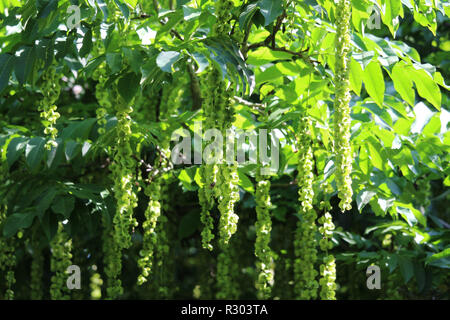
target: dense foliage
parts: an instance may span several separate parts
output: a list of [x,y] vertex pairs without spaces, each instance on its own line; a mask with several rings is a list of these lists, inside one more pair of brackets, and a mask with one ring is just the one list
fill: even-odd
[[[449,299],[450,285],[449,156],[449,88],[444,81],[450,76],[449,3],[438,0],[215,0],[0,0],[0,299],[326,299]],[[208,128],[225,137],[232,131],[243,144],[231,147],[256,161],[225,161],[227,146],[211,150],[211,136],[202,136]],[[271,162],[262,159],[261,138],[267,134],[271,142],[280,140],[279,165],[270,172]],[[380,267],[381,289],[368,289],[366,270],[371,264]],[[81,289],[71,289],[65,284],[71,264],[81,268]],[[188,151],[175,152],[181,138],[191,136]],[[272,161],[278,154],[269,147]],[[213,151],[202,158],[202,150]]]

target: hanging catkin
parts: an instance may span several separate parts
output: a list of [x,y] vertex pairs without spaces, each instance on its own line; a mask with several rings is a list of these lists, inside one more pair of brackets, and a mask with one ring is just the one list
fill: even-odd
[[145,212],[145,220],[142,226],[144,231],[143,238],[143,247],[140,253],[140,257],[138,261],[138,264],[141,270],[141,273],[138,278],[138,284],[142,284],[147,281],[152,271],[154,250],[157,243],[156,225],[161,213],[160,194],[161,194],[160,179],[153,180],[145,188],[145,193],[149,198],[148,206]]
[[55,104],[59,97],[61,88],[59,81],[60,81],[60,77],[57,73],[55,66],[51,66],[44,72],[43,76],[42,93],[44,97],[40,102],[38,109],[40,112],[41,121],[44,126],[44,133],[50,137],[45,146],[45,148],[49,150],[53,147],[57,147],[56,138],[58,131],[54,126],[56,122],[60,115],[57,111],[57,107]]
[[53,273],[52,277],[51,277],[50,294],[52,300],[66,300],[70,299],[70,293],[66,284],[67,278],[67,268],[71,265],[72,253],[71,255],[72,245],[72,241],[66,233],[61,222],[58,226],[57,232],[50,244],[51,252],[50,266]]
[[256,284],[256,288],[258,292],[258,298],[263,299],[269,299],[271,295],[274,274],[273,265],[273,255],[269,245],[271,238],[272,223],[269,209],[271,205],[270,197],[269,193],[270,189],[270,181],[259,174],[260,171],[258,166],[256,178],[257,184],[255,195],[257,219],[255,226],[256,230],[255,255],[258,259],[257,264],[258,276]]
[[349,0],[338,0],[336,7],[336,25],[335,48],[335,75],[334,79],[335,85],[334,118],[334,148],[336,160],[336,183],[340,200],[339,205],[342,211],[350,210],[352,198],[352,182],[351,178],[352,166],[352,155],[350,141],[350,128],[351,122],[349,105],[351,97],[349,86],[349,71],[350,65],[349,61],[350,43],[350,31],[351,9]]
[[297,179],[299,188],[299,200],[301,204],[299,212],[300,219],[297,223],[294,245],[295,260],[294,267],[294,278],[295,284],[294,289],[296,296],[300,299],[313,299],[317,297],[317,292],[318,284],[316,280],[317,272],[315,269],[315,263],[317,259],[317,245],[315,235],[317,230],[316,221],[317,216],[312,204],[314,196],[313,185],[314,177],[313,170],[314,162],[312,148],[312,143],[309,129],[311,124],[310,120],[306,116],[300,119],[299,126],[299,135],[298,148],[299,152],[298,173]]
[[321,277],[319,281],[320,287],[320,298],[323,300],[335,300],[336,298],[335,294],[336,286],[335,279],[336,281],[336,265],[334,256],[328,252],[333,246],[331,239],[335,227],[333,223],[331,213],[330,215],[331,205],[328,197],[332,192],[332,188],[328,183],[324,183],[321,188],[324,193],[324,200],[320,202],[320,209],[325,212],[323,216],[318,219],[318,221],[321,225],[319,231],[323,238],[319,242],[321,250],[325,253],[320,268],[320,273]]
[[[6,239],[0,236],[0,275],[5,275],[0,278],[1,281],[5,281],[6,287],[6,291],[4,294],[4,300],[14,300],[14,294],[13,287],[16,281],[15,277],[15,273],[14,269],[16,265],[16,260],[14,244],[13,245],[14,238]],[[0,204],[0,226],[6,218],[6,207]]]
[[32,300],[38,300],[42,299],[43,291],[42,284],[43,280],[43,276],[44,258],[42,249],[40,248],[40,244],[38,232],[36,226],[33,230],[32,243],[32,257],[31,270],[30,279],[31,277],[30,286],[31,291],[30,294]]

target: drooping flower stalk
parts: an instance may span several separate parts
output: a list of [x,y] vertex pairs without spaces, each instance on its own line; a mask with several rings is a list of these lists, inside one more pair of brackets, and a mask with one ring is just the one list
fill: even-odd
[[352,166],[352,154],[350,142],[350,127],[351,123],[349,102],[351,98],[349,77],[350,71],[350,62],[349,58],[350,46],[350,31],[351,9],[349,0],[338,0],[336,7],[336,25],[335,48],[335,74],[334,78],[335,86],[334,115],[334,145],[336,173],[336,183],[340,200],[339,206],[343,212],[351,209],[352,193],[352,182],[351,178]]
[[314,194],[313,187],[314,175],[313,170],[314,162],[310,132],[311,121],[305,116],[300,119],[299,126],[299,135],[298,148],[299,152],[298,173],[297,179],[299,188],[299,200],[301,204],[299,212],[300,219],[297,223],[297,227],[295,235],[294,248],[295,259],[294,268],[294,280],[295,282],[294,289],[296,296],[300,299],[316,299],[318,284],[316,279],[317,273],[315,269],[315,263],[317,259],[317,245],[315,237],[317,229],[316,222],[317,215],[313,207],[313,202]]
[[255,254],[258,259],[257,264],[258,276],[256,284],[256,288],[258,291],[258,298],[263,299],[269,299],[271,295],[272,287],[274,279],[273,256],[270,246],[272,224],[270,211],[271,204],[269,192],[270,190],[270,181],[262,177],[259,173],[259,168],[258,168],[256,177],[257,185],[255,195],[257,219],[255,226],[256,228],[256,233]]
[[71,262],[72,256],[72,241],[64,230],[62,223],[59,223],[56,235],[55,235],[50,244],[51,252],[50,266],[53,273],[54,273],[51,278],[50,295],[52,300],[66,300],[70,299],[70,292],[67,286],[67,268],[73,263]]

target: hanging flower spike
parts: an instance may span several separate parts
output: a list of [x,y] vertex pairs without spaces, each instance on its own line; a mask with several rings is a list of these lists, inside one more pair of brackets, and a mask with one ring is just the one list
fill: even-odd
[[300,121],[299,126],[299,140],[298,147],[299,153],[298,174],[297,179],[299,187],[299,200],[301,204],[299,214],[301,219],[297,223],[297,228],[294,243],[294,253],[296,258],[294,265],[294,278],[295,284],[294,289],[295,293],[299,299],[316,299],[318,284],[316,280],[317,272],[314,265],[317,259],[317,253],[315,235],[317,230],[316,221],[317,216],[312,204],[314,196],[313,187],[314,176],[313,171],[314,162],[312,148],[312,143],[309,130],[311,123],[307,117],[303,117]]
[[335,76],[334,80],[335,84],[334,119],[334,148],[336,159],[336,183],[340,200],[339,206],[343,212],[351,209],[352,195],[352,182],[351,178],[352,166],[352,154],[350,142],[350,126],[351,124],[349,103],[351,98],[350,90],[349,73],[350,31],[351,9],[349,0],[337,0],[336,11],[335,61]]
[[42,93],[44,96],[42,100],[40,101],[38,109],[40,112],[41,121],[44,126],[44,133],[50,137],[45,146],[45,148],[49,150],[53,147],[57,147],[56,138],[58,131],[54,126],[56,123],[57,119],[59,119],[60,115],[57,111],[57,106],[53,104],[55,104],[59,97],[61,88],[59,81],[60,79],[58,75],[54,66],[50,66],[44,73],[43,76]]
[[66,285],[67,277],[67,268],[71,265],[72,253],[71,255],[72,241],[65,232],[62,223],[59,223],[57,232],[51,242],[51,271],[55,274],[51,277],[50,294],[52,300],[66,300],[70,299],[70,292]]
[[259,174],[260,171],[258,166],[256,179],[257,183],[255,196],[256,206],[257,220],[255,225],[256,231],[255,254],[258,259],[257,264],[257,268],[259,271],[256,287],[258,291],[258,298],[263,299],[270,299],[274,278],[273,261],[273,255],[269,245],[271,238],[272,223],[269,209],[271,205],[270,197],[269,193],[270,189],[270,181],[265,179]]
[[333,244],[331,240],[335,226],[333,223],[331,214],[329,212],[332,208],[328,198],[328,195],[332,193],[331,186],[327,183],[322,184],[322,190],[324,190],[325,200],[320,202],[320,209],[326,212],[318,221],[321,225],[318,230],[322,236],[322,238],[319,243],[321,249],[325,254],[322,265],[320,267],[320,273],[321,277],[319,283],[321,287],[320,296],[322,300],[336,300],[335,292],[336,290],[336,266],[334,256],[327,251],[333,248]]

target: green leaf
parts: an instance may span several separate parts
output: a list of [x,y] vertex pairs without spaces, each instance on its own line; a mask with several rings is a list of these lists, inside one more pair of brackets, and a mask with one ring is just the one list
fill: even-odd
[[393,81],[394,87],[401,97],[412,106],[414,106],[415,98],[415,93],[413,87],[413,83],[411,75],[407,68],[402,63],[396,63],[392,69],[391,78]]
[[383,76],[380,65],[377,61],[371,61],[367,66],[364,71],[364,75],[363,76],[365,87],[368,93],[380,107],[383,107],[384,95],[385,89],[385,85]]
[[36,137],[29,140],[26,146],[25,153],[26,162],[32,172],[35,172],[36,170],[39,166],[43,158],[45,153],[44,151],[45,139],[41,137]]
[[415,209],[411,203],[407,204],[396,201],[393,202],[396,207],[397,212],[405,219],[407,223],[411,226],[415,225],[418,222],[424,226],[425,228],[427,224],[426,222],[426,218],[419,210]]
[[362,190],[357,196],[356,198],[358,210],[361,212],[361,211],[367,203],[371,202],[370,201],[376,193],[375,191],[367,190]]
[[179,52],[173,51],[163,51],[158,55],[156,59],[156,63],[158,67],[165,72],[171,73],[172,71],[172,65],[176,62],[181,58],[181,54]]
[[201,9],[198,9],[187,6],[188,5],[184,5],[182,6],[184,18],[185,21],[190,21],[198,18],[201,14]]
[[132,100],[140,86],[140,76],[136,75],[134,72],[130,72],[125,75],[119,79],[118,84],[118,89],[119,93],[125,101],[127,103],[128,103]]
[[199,212],[192,211],[185,215],[181,218],[178,230],[178,235],[179,239],[183,239],[188,237],[195,233],[197,231],[200,224],[200,216]]
[[11,75],[14,65],[15,61],[15,57],[14,55],[6,54],[0,54],[0,95],[4,89],[5,89],[9,82],[9,79]]
[[243,12],[240,14],[239,19],[239,26],[242,31],[247,30],[248,27],[255,13],[257,12],[258,8],[258,3],[253,3],[248,5],[247,5]]
[[36,215],[34,212],[29,212],[25,213],[15,213],[7,217],[5,223],[3,227],[3,236],[7,237],[8,238],[14,235],[21,229],[25,229],[31,226]]
[[447,248],[442,251],[438,253],[432,255],[426,258],[426,263],[429,263],[437,260],[446,258],[450,257],[450,248]]
[[422,69],[418,70],[413,69],[413,80],[416,86],[418,93],[421,97],[425,99],[433,105],[436,109],[440,111],[441,107],[441,93],[438,86],[428,72]]
[[57,146],[53,147],[49,150],[47,150],[47,167],[50,168],[54,168],[58,166],[61,162],[63,155],[64,144],[61,139],[57,138],[55,142],[56,142]]
[[88,55],[91,51],[93,47],[92,38],[92,30],[90,27],[86,32],[83,38],[82,47],[80,48],[79,55],[82,57],[84,57]]
[[353,58],[351,58],[350,73],[350,81],[351,89],[359,96],[361,91],[363,70],[360,64]]
[[75,204],[75,200],[73,197],[65,196],[60,196],[55,200],[51,208],[52,208],[53,212],[60,214],[64,216],[67,220],[70,216],[74,208]]
[[243,170],[239,168],[238,170],[239,182],[239,186],[240,186],[246,191],[253,194],[254,192],[254,188],[253,184],[246,174],[245,174]]
[[126,4],[122,3],[120,0],[114,0],[114,1],[119,8],[122,13],[127,20],[129,17],[129,9]]
[[369,157],[373,166],[381,170],[383,170],[384,166],[384,162],[382,157],[380,153],[381,149],[381,145],[377,142],[375,138],[371,137],[368,139],[368,143],[367,145],[369,152]]
[[106,61],[112,72],[112,73],[116,73],[120,71],[122,67],[122,57],[120,53],[113,52],[115,53],[106,53]]
[[399,267],[405,283],[408,283],[409,281],[412,277],[414,273],[414,269],[411,259],[404,257],[399,255],[398,258]]
[[257,66],[265,65],[266,64],[274,61],[275,60],[289,60],[292,58],[292,54],[284,52],[271,50],[270,48],[266,47],[261,47],[256,50],[252,51],[248,53],[247,63],[250,64]]
[[30,75],[33,69],[36,58],[36,46],[26,47],[24,50],[17,59],[15,66],[15,74],[18,81],[22,86],[26,82]]
[[71,140],[66,142],[65,151],[65,157],[68,162],[69,162],[75,158],[80,152],[80,145],[78,142]]
[[14,137],[9,143],[7,149],[7,163],[10,168],[21,155],[23,152],[26,145],[27,145],[28,139],[24,137]]
[[260,0],[259,3],[260,11],[263,16],[265,20],[265,22],[264,26],[266,26],[273,22],[279,16],[283,13],[283,1],[275,0]]

